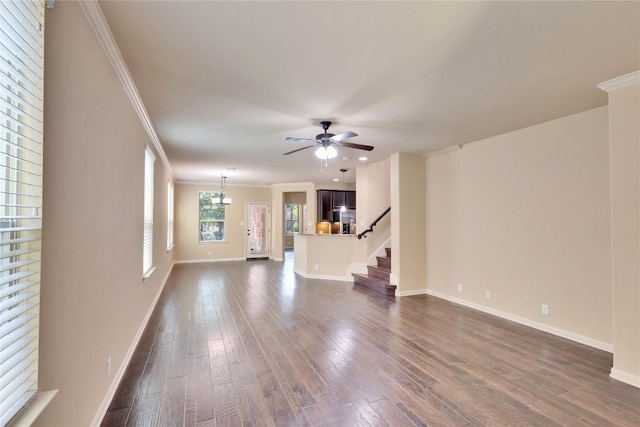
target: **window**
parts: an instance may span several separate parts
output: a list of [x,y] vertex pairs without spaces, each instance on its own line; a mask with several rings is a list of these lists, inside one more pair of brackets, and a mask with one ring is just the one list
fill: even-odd
[[299,217],[300,205],[296,204],[285,204],[284,227],[284,234],[287,235],[297,234],[299,231]]
[[38,1],[1,1],[0,6],[0,343],[0,425],[5,425],[37,393],[38,365],[41,216],[42,188],[43,41],[44,4]]
[[173,247],[174,243],[174,186],[172,181],[168,181],[167,194],[168,211],[167,214],[167,222],[168,226],[167,231],[167,250],[169,250]]
[[145,150],[144,181],[144,209],[143,242],[143,277],[148,278],[153,271],[153,222],[154,192],[154,166],[155,158],[148,146]]
[[220,193],[216,192],[199,192],[199,242],[208,242],[225,241],[225,227],[226,205],[212,204],[212,199],[220,197]]

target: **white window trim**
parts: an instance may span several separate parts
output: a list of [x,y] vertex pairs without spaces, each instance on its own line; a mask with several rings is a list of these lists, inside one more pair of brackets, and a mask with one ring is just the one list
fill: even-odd
[[149,147],[145,147],[144,177],[144,192],[143,215],[143,279],[149,278],[155,269],[153,262],[153,225],[154,195],[154,168],[155,156]]
[[174,201],[175,187],[173,182],[169,179],[167,187],[167,226],[167,252],[174,248],[174,224],[175,206]]

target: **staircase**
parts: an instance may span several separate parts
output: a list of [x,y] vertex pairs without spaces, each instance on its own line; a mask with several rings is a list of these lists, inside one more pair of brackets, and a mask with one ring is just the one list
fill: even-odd
[[395,296],[396,285],[390,284],[391,262],[391,248],[385,248],[386,252],[386,257],[377,257],[377,266],[367,265],[368,274],[362,274],[352,273],[354,280],[354,287],[357,289],[365,289],[386,296]]

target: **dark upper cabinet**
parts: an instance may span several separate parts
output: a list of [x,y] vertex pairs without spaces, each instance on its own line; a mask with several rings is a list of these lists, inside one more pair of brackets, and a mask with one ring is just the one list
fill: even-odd
[[347,209],[351,209],[355,210],[356,208],[356,192],[354,191],[346,191],[345,194],[345,202]]
[[333,210],[338,209],[345,205],[345,192],[343,191],[333,191]]
[[317,190],[317,221],[333,221],[333,196],[332,191],[322,190]]
[[335,214],[342,206],[346,206],[347,209],[356,209],[356,191],[321,190],[317,190],[317,221],[338,221]]

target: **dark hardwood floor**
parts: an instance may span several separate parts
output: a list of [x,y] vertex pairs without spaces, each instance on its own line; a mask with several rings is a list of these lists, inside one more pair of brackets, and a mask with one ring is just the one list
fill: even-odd
[[610,378],[611,354],[428,296],[390,298],[368,295],[354,289],[351,283],[306,279],[293,275],[291,256],[285,262],[261,261],[176,265],[104,420],[102,426],[316,426],[323,425],[346,426],[470,426],[640,426],[640,390]]

